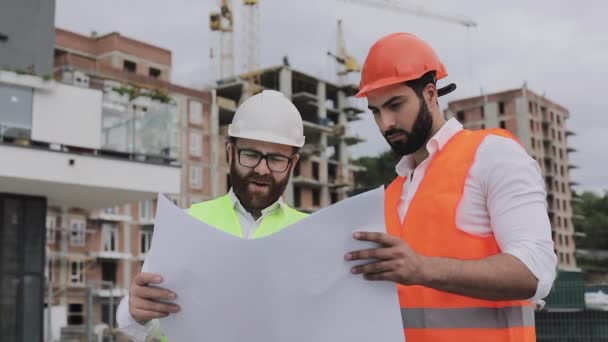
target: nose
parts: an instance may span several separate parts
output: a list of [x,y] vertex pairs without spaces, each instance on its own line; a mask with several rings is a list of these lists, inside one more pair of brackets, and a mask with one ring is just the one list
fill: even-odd
[[382,132],[385,132],[390,129],[395,127],[396,123],[394,115],[391,114],[381,110],[376,116],[376,122]]
[[254,171],[261,175],[270,174],[271,172],[269,168],[268,169],[267,159],[263,158],[264,159],[261,159],[259,163],[254,169]]

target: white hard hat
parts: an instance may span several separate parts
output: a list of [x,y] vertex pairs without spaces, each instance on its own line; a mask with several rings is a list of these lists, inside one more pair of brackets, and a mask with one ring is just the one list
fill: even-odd
[[229,125],[228,132],[229,137],[243,138],[263,141],[299,147],[304,145],[305,138],[303,134],[303,125],[301,116],[299,112],[292,102],[285,97],[282,93],[272,90],[264,90],[264,91],[245,100],[237,109],[231,124]]

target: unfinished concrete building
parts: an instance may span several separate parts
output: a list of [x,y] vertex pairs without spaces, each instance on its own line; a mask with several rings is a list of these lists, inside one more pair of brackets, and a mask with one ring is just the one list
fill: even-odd
[[568,154],[576,150],[568,146],[567,138],[575,133],[568,131],[566,121],[569,117],[569,111],[557,103],[533,92],[526,87],[449,102],[446,118],[455,117],[468,129],[503,128],[515,134],[527,151],[540,165],[546,185],[548,211],[552,226],[552,234],[559,267],[563,269],[576,269],[574,234],[574,228],[572,223],[571,188],[570,170],[576,166],[569,164]]
[[[234,78],[219,81],[216,91],[218,108],[218,122],[220,135],[225,136],[238,104],[250,96],[265,89],[278,90],[291,99],[302,115],[306,142],[300,153],[301,159],[286,190],[284,198],[287,203],[302,211],[312,212],[346,198],[354,186],[354,172],[358,168],[350,162],[348,147],[362,141],[357,137],[350,134],[348,127],[350,122],[357,120],[362,110],[353,105],[351,97],[356,93],[357,88],[353,86],[341,86],[292,69],[287,66],[281,66],[261,70]],[[226,189],[229,189],[228,176],[229,171],[224,151],[219,170],[226,179]],[[263,113],[260,113],[260,120],[264,120]]]

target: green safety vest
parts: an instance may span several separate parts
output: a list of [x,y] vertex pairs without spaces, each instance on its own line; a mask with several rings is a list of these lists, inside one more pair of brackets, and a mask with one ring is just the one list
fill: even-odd
[[[229,234],[239,237],[243,237],[243,233],[240,224],[229,195],[225,195],[216,199],[192,205],[188,211],[190,215],[207,224],[215,227]],[[256,231],[253,238],[256,239],[272,235],[280,231],[284,228],[308,216],[308,214],[298,211],[283,204],[281,210],[276,210],[271,214],[265,217]],[[166,336],[163,335],[162,342],[168,342]]]

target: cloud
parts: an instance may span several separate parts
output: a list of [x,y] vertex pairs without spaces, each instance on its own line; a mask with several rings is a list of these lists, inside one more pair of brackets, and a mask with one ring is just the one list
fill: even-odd
[[[580,151],[571,155],[572,162],[581,168],[572,172],[572,179],[581,183],[580,189],[602,190],[608,187],[608,139],[602,139],[608,126],[606,111],[605,78],[608,73],[608,37],[605,33],[603,13],[608,10],[608,3],[600,0],[580,2],[558,1],[508,1],[440,0],[431,2],[407,1],[408,4],[447,14],[463,14],[477,21],[479,26],[468,31],[456,25],[399,13],[366,8],[333,0],[261,0],[261,32],[260,53],[262,66],[278,65],[287,53],[293,68],[333,81],[336,65],[325,55],[328,49],[335,50],[336,20],[342,18],[348,50],[362,63],[371,44],[381,36],[396,31],[407,31],[415,33],[433,45],[449,70],[449,80],[457,82],[460,88],[446,100],[454,100],[479,94],[481,87],[486,93],[519,87],[526,80],[531,90],[542,94],[568,108],[572,114],[567,126],[578,134],[570,139],[570,145]],[[218,8],[215,0],[133,1],[108,0],[101,2],[74,0],[57,0],[56,24],[60,27],[87,34],[93,29],[101,33],[115,31],[173,50],[173,80],[188,85],[207,84],[215,71],[210,63],[209,52],[211,47],[217,48],[217,37],[208,30],[209,13]],[[369,141],[352,149],[353,155],[376,154],[388,148],[370,116],[364,114],[364,120],[353,124],[352,130]],[[241,46],[241,25],[237,22],[236,46]],[[232,0],[237,6],[237,20],[239,16],[240,0]]]

